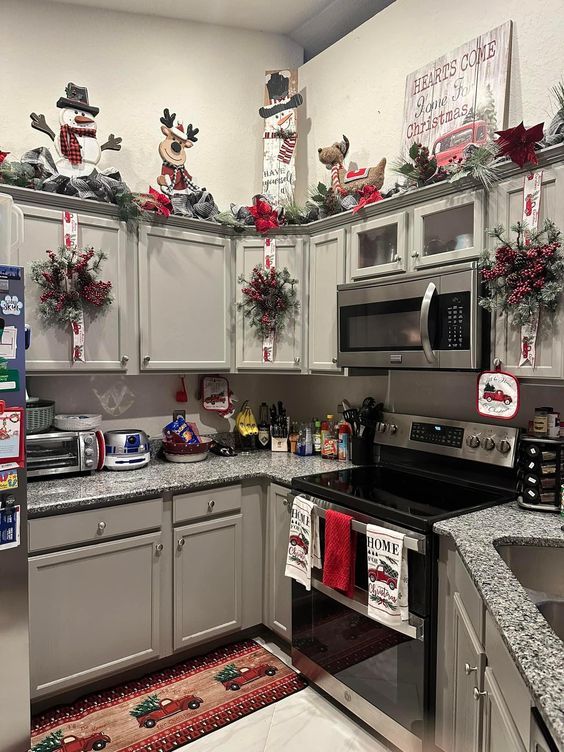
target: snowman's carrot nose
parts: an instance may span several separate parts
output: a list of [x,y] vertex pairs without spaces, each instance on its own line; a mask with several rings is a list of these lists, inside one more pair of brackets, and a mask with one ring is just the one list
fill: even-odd
[[93,119],[85,116],[78,115],[73,119],[78,123],[93,123],[94,121]]

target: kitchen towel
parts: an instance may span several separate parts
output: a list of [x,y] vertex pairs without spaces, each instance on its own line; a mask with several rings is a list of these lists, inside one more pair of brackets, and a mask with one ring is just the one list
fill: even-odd
[[400,626],[402,622],[408,620],[408,575],[407,552],[404,546],[404,535],[393,530],[373,525],[367,525],[368,600],[368,616],[390,627]]
[[320,552],[319,519],[313,512],[315,504],[303,496],[296,496],[292,502],[288,548],[285,575],[294,579],[304,585],[307,590],[311,590],[311,572],[312,566],[320,569],[322,565]]
[[323,584],[344,593],[350,598],[354,597],[355,575],[356,539],[356,534],[352,529],[352,518],[348,515],[327,509],[325,521],[325,562],[323,570]]

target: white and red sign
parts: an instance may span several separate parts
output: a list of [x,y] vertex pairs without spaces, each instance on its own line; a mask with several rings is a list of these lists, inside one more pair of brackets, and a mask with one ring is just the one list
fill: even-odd
[[[85,362],[84,345],[85,347],[85,329],[84,316],[81,310],[76,320],[71,323],[72,345],[72,351],[71,358],[73,362]],[[78,248],[78,216],[76,213],[63,210],[62,214],[63,228],[63,244],[67,249]]]

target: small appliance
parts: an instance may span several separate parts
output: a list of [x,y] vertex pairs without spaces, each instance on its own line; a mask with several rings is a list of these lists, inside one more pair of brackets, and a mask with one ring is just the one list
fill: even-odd
[[449,267],[440,267],[432,271],[401,275],[390,279],[352,283],[337,286],[338,322],[338,366],[359,368],[477,370],[489,362],[489,313],[479,305],[480,287],[479,271],[476,263],[472,262]]
[[104,433],[106,455],[105,464],[106,469],[121,470],[130,470],[144,467],[150,462],[150,451],[149,438],[144,431],[136,429],[110,430]]
[[94,431],[54,431],[46,433],[26,435],[27,473],[28,477],[33,478],[74,473],[93,472],[103,466],[103,442],[101,433]]
[[[326,510],[340,511],[352,517],[352,528],[356,533],[355,592],[352,598],[323,584],[322,570],[314,568],[310,592],[297,582],[292,581],[292,664],[306,677],[405,752],[420,752],[434,748],[434,728],[438,561],[438,542],[433,530],[434,522],[516,499],[514,465],[519,432],[517,428],[384,412],[376,425],[371,464],[294,478],[288,508],[296,495],[305,494],[314,504],[313,514],[318,515],[322,550],[324,548]],[[366,526],[372,524],[404,533],[409,571],[409,620],[394,628],[369,618]]]

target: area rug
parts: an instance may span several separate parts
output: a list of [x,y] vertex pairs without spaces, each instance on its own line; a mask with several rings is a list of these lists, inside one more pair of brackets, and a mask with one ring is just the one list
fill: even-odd
[[141,679],[118,685],[108,690],[87,695],[69,705],[57,707],[34,717],[32,721],[32,752],[159,752],[170,752],[303,689],[307,683],[288,666],[254,641],[247,640],[180,663],[170,668],[149,674]]

